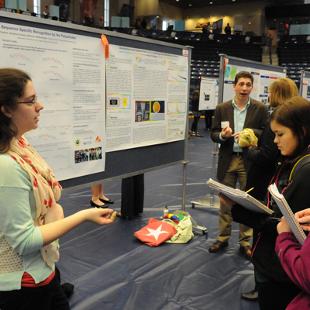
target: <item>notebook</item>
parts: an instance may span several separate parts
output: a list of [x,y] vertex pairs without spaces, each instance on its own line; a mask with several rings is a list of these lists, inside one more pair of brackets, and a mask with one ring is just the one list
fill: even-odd
[[246,208],[252,211],[271,215],[273,212],[272,210],[268,208],[262,203],[258,200],[256,199],[246,192],[239,189],[236,189],[225,185],[210,178],[207,182],[207,185],[215,191],[223,194],[229,198],[233,201]]
[[296,219],[292,211],[283,195],[279,192],[277,187],[275,184],[271,184],[268,188],[269,191],[280,210],[290,227],[292,232],[301,245],[302,244],[303,244],[306,238],[306,236],[302,228]]

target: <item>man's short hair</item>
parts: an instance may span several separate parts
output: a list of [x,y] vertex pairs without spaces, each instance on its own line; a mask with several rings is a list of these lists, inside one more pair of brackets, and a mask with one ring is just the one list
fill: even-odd
[[234,80],[234,85],[236,85],[237,84],[239,79],[242,78],[247,78],[251,80],[251,81],[253,85],[254,80],[253,75],[249,72],[245,71],[241,71],[237,73]]

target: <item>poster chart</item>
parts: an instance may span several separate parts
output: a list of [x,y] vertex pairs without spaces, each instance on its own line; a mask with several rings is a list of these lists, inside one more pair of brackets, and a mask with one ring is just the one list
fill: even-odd
[[1,54],[0,67],[14,67],[25,71],[31,75],[37,94],[38,100],[44,105],[44,109],[40,112],[40,121],[37,129],[26,134],[27,138],[30,142],[46,160],[53,169],[58,179],[63,180],[103,171],[105,166],[105,151],[104,147],[105,135],[105,61],[100,39],[71,33],[55,31],[21,25],[0,22],[0,48]]
[[308,100],[310,100],[310,72],[303,71],[301,79],[300,87],[301,93],[300,91],[301,96]]
[[110,56],[106,63],[107,83],[107,100],[106,121],[107,151],[113,151],[158,144],[181,140],[185,138],[186,117],[187,113],[188,81],[188,58],[184,56],[163,53],[116,45],[110,45]]
[[229,58],[225,58],[224,82],[223,93],[223,101],[229,100],[233,98],[235,93],[233,87],[234,79],[237,73],[241,71],[247,71],[251,73],[254,78],[253,89],[251,93],[251,98],[255,99],[264,103],[264,104],[268,104],[268,89],[270,84],[275,80],[282,77],[286,77],[286,73],[278,67],[274,67],[274,71],[272,66],[266,65],[266,69],[262,64],[257,65],[254,61],[253,63],[246,61],[242,64],[235,65],[233,62],[231,64]]
[[203,77],[201,78],[200,87],[199,106],[199,110],[213,110],[215,109],[218,102],[219,83],[217,78],[209,78]]

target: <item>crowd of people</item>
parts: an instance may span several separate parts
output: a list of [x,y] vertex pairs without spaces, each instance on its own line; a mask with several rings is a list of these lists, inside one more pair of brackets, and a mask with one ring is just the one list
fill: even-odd
[[[226,185],[233,187],[238,183],[240,188],[244,190],[251,190],[251,195],[263,202],[274,211],[272,216],[261,214],[248,210],[221,194],[220,200],[219,223],[219,233],[217,239],[209,248],[209,253],[216,253],[222,251],[228,246],[228,242],[231,232],[231,222],[235,221],[240,223],[240,231],[239,240],[241,253],[254,264],[255,283],[258,296],[259,305],[261,310],[283,309],[310,309],[310,278],[306,266],[309,244],[308,237],[304,245],[300,245],[290,230],[289,226],[269,194],[267,188],[270,183],[275,183],[279,190],[284,196],[305,231],[310,231],[309,216],[310,204],[306,196],[310,190],[310,184],[306,181],[310,176],[310,102],[299,96],[296,84],[288,78],[282,78],[273,82],[269,88],[270,115],[264,105],[250,98],[250,94],[253,87],[253,76],[247,72],[238,72],[235,78],[234,85],[235,95],[232,100],[219,104],[215,111],[215,118],[211,132],[211,139],[220,145],[217,175],[218,180]],[[244,128],[251,128],[258,138],[258,144],[240,147],[239,137]],[[253,230],[253,246],[249,245]]]
[[[274,182],[288,202],[298,221],[306,232],[310,231],[310,203],[307,196],[310,190],[310,102],[299,96],[297,87],[293,81],[287,78],[281,78],[274,81],[269,88],[269,101],[271,111],[267,111],[266,106],[250,97],[254,82],[252,73],[241,71],[236,74],[234,82],[234,98],[226,102],[217,105],[211,131],[211,139],[220,146],[217,173],[218,180],[226,185],[246,190],[253,188],[251,194],[274,211],[273,215],[259,214],[244,208],[224,196],[220,196],[219,225],[219,232],[215,242],[209,248],[210,253],[222,252],[228,245],[233,220],[240,223],[240,232],[239,237],[240,253],[254,264],[255,281],[259,304],[261,310],[282,309],[310,309],[310,274],[307,266],[310,242],[308,237],[303,245],[299,244],[292,233],[289,225],[268,193],[267,185]],[[60,282],[59,272],[55,266],[59,256],[59,238],[85,221],[91,221],[100,225],[113,223],[111,217],[113,210],[107,207],[112,201],[104,194],[102,184],[96,184],[92,186],[91,208],[79,211],[65,218],[62,208],[58,202],[61,194],[61,187],[49,165],[27,141],[24,134],[37,128],[43,104],[38,100],[33,82],[28,74],[18,69],[2,68],[0,72],[0,210],[0,309],[69,309],[68,299]],[[240,139],[243,128],[250,128],[258,139],[258,143],[253,145],[240,145]],[[197,132],[197,123],[199,119],[198,114],[194,120],[192,130]],[[253,233],[253,246],[250,244]],[[194,99],[199,98],[199,92]]]

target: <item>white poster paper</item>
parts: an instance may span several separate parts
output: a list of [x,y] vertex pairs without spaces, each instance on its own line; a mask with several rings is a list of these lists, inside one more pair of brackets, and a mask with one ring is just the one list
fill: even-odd
[[26,71],[32,77],[39,101],[43,103],[45,109],[41,111],[39,128],[26,135],[31,143],[47,161],[54,171],[59,180],[67,179],[104,171],[105,155],[104,149],[105,133],[105,61],[100,39],[91,37],[19,25],[0,23],[0,48],[1,54],[0,67],[13,67]]
[[200,87],[199,106],[199,110],[213,110],[215,109],[218,102],[218,94],[219,90],[218,83],[218,79],[214,78],[207,78],[203,77],[201,78]]
[[188,79],[188,61],[186,57],[120,46],[110,45],[110,58],[107,63],[107,128],[107,150],[112,151],[157,144],[180,140],[184,139],[187,109]]
[[302,87],[301,92],[301,96],[308,100],[310,100],[310,72],[308,73],[305,72],[302,80],[303,82],[301,86],[299,87]]

